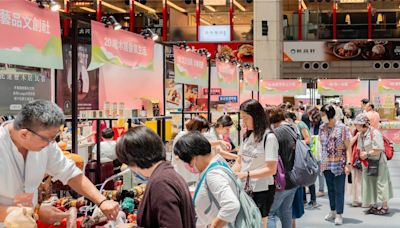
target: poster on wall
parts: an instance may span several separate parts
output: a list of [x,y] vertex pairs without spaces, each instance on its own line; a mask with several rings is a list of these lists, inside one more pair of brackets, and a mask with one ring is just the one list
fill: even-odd
[[44,69],[29,67],[24,67],[5,64],[0,64],[0,115],[15,115],[21,110],[24,105],[34,100],[39,99],[51,100],[51,71],[48,69]]
[[0,24],[0,34],[2,34],[0,41],[0,62],[5,63],[44,68],[63,69],[61,36],[59,13],[50,11],[49,9],[39,8],[36,3],[22,0],[2,0],[0,3],[0,13],[1,17]]
[[287,96],[304,95],[306,94],[306,86],[305,82],[304,85],[301,80],[263,80],[260,84],[260,88],[261,94],[270,95],[283,95]]
[[360,80],[354,79],[329,79],[325,80],[318,80],[318,93],[321,95],[327,96],[346,95],[356,94],[360,92]]
[[243,68],[243,74],[244,90],[247,91],[252,92],[250,91],[257,92],[258,92],[258,72],[254,70],[245,68],[244,70]]
[[154,71],[154,64],[153,60],[154,56],[154,41],[151,39],[146,39],[141,35],[122,30],[115,31],[111,26],[106,27],[103,23],[93,21],[91,22],[92,36],[92,55],[90,64],[87,71],[90,71],[96,69],[106,64],[110,64],[128,68]]
[[358,60],[400,60],[400,42],[396,41],[381,41],[377,40],[373,41],[367,40],[356,40],[354,41],[326,42],[327,41],[300,41],[302,42],[290,41],[284,42],[284,46],[283,61],[287,62],[320,61],[335,61]]
[[379,94],[388,95],[400,95],[400,79],[382,79],[378,81],[378,90]]
[[193,85],[197,85],[206,87],[208,84],[208,65],[206,56],[203,56],[197,53],[189,52],[174,45],[174,65],[175,79],[175,83],[189,84]]
[[[78,45],[78,89],[78,110],[99,110],[99,70],[87,71],[87,66],[89,59],[91,49],[90,45]],[[64,59],[65,70],[57,70],[57,103],[63,110],[66,115],[70,115],[72,110],[72,64],[72,60],[71,56],[72,54],[70,45],[63,45]]]
[[223,62],[217,60],[216,63],[216,67],[218,82],[218,86],[221,88],[233,89],[237,89],[238,87],[238,74],[237,67],[235,64]]

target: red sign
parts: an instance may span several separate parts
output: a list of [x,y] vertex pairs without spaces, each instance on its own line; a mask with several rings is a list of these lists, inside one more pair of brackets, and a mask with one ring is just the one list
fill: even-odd
[[[210,94],[213,95],[222,95],[222,89],[220,88],[211,88],[211,90]],[[208,88],[203,88],[203,93],[204,95],[208,95]]]
[[102,65],[109,64],[116,65],[122,67],[132,68],[144,70],[153,70],[154,46],[154,41],[150,39],[146,39],[142,36],[134,33],[122,30],[115,31],[111,27],[107,27],[102,23],[91,21],[92,35],[92,58],[88,70],[92,70],[101,67]]
[[250,69],[243,69],[243,75],[244,85],[245,91],[252,91],[257,92],[258,90],[258,71],[257,71]]

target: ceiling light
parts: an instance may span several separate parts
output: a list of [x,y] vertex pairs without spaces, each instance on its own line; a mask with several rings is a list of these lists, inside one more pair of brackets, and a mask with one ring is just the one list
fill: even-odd
[[184,8],[180,7],[173,3],[169,1],[166,3],[171,7],[181,12],[182,13],[187,13],[187,12]]
[[154,13],[155,15],[156,11],[156,10],[147,6],[146,6],[142,4],[137,1],[135,1],[134,4],[139,7],[143,9],[148,11],[150,13]]
[[55,12],[60,10],[61,8],[60,4],[59,4],[53,0],[50,0],[49,4],[51,11]]
[[116,20],[114,16],[103,16],[101,19],[102,23],[104,23],[106,27],[110,26],[110,25],[112,26],[114,30],[120,30],[122,27],[120,23]]
[[124,13],[128,12],[126,10],[111,4],[104,1],[102,1],[102,5],[109,8],[114,10],[118,12]]
[[45,8],[44,3],[43,5],[43,0],[36,0],[36,4],[37,3],[39,8]]
[[200,21],[207,25],[213,25],[211,23],[206,20],[202,18],[200,18]]
[[236,1],[238,0],[233,0],[234,5],[240,9],[240,10],[244,12],[245,11],[247,10],[238,2]]
[[91,8],[85,7],[80,7],[80,9],[90,12],[94,13],[95,12],[97,11]]
[[191,50],[192,49],[188,46],[185,47],[186,52],[190,52]]
[[157,33],[156,33],[152,30],[149,28],[145,28],[147,29],[142,30],[141,35],[145,37],[147,39],[149,37],[154,41],[158,40],[159,37]]
[[216,9],[211,6],[207,5],[204,6],[204,7],[213,12],[216,12]]
[[301,0],[301,4],[303,9],[306,10],[307,10],[307,7],[304,1],[305,0]]

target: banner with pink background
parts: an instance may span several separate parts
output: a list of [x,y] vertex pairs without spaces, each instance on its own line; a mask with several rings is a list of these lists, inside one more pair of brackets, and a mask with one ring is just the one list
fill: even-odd
[[330,96],[341,95],[345,95],[350,94],[359,93],[360,89],[360,80],[354,79],[329,79],[325,80],[318,80],[318,93],[321,95]]
[[236,65],[233,64],[220,61],[216,60],[216,69],[217,73],[218,85],[220,88],[233,89],[238,89],[239,84],[238,83],[238,73]]
[[258,72],[254,70],[248,69],[243,69],[243,75],[244,87],[245,91],[252,91],[257,92],[258,90]]
[[395,95],[400,94],[400,79],[383,79],[378,81],[378,90],[379,94],[391,95]]
[[208,85],[208,67],[207,60],[206,56],[201,55],[190,51],[188,52],[184,49],[174,46],[173,50],[174,54],[174,63],[175,79],[175,83],[189,84],[202,86],[205,87]]
[[262,80],[264,81],[260,82],[260,86],[261,94],[272,95],[284,95],[288,96],[301,95],[305,95],[306,93],[306,85],[301,82],[303,81],[299,80]]
[[152,71],[154,68],[153,57],[154,59],[154,41],[150,39],[146,39],[142,36],[134,33],[122,30],[115,31],[111,26],[107,27],[102,23],[91,21],[92,41],[92,55],[91,62],[87,70],[90,71],[96,69],[106,64],[116,65],[122,67],[143,70],[148,70]]
[[46,8],[39,8],[36,3],[31,2],[24,0],[0,0],[0,34],[2,34],[0,41],[0,63],[12,64],[35,67],[46,68],[63,69],[63,62],[59,13],[53,12]]

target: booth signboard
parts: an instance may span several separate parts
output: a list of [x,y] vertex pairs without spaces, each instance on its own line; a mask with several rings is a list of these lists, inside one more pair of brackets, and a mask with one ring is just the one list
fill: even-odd
[[258,71],[253,70],[244,68],[246,69],[243,69],[243,75],[244,87],[245,91],[250,91],[258,92]]
[[96,69],[106,64],[110,64],[128,68],[153,71],[154,67],[153,59],[154,55],[154,41],[150,39],[146,39],[142,36],[134,33],[122,30],[114,30],[111,26],[107,27],[102,23],[91,21],[92,43],[92,55],[90,64],[87,71],[90,71]]
[[238,96],[219,96],[219,101],[226,102],[230,102],[237,103],[238,101]]
[[360,89],[360,80],[354,79],[329,79],[325,80],[318,80],[318,92],[320,95],[329,96],[347,95],[351,94],[355,94],[359,93]]
[[237,67],[235,64],[223,62],[223,61],[216,60],[216,70],[218,82],[218,86],[221,88],[234,89],[238,89],[239,84]]
[[304,82],[303,84],[301,80],[263,80],[260,84],[260,88],[261,94],[270,95],[283,95],[287,96],[304,95],[306,94],[306,85]]
[[51,100],[51,71],[47,69],[31,68],[24,68],[20,67],[14,68],[10,68],[6,65],[2,65],[0,68],[0,115],[15,115],[21,110],[24,105],[34,100],[39,99]]
[[[222,89],[220,88],[211,88],[210,94],[213,95],[222,95]],[[203,95],[208,95],[208,88],[203,88]]]
[[39,8],[36,3],[22,0],[2,0],[0,3],[0,34],[2,34],[0,41],[0,62],[9,64],[45,68],[62,69],[63,67],[61,38],[59,12],[53,12],[48,9]]
[[201,55],[190,51],[188,52],[184,49],[174,46],[174,63],[175,79],[175,83],[189,84],[202,86],[207,88],[208,84],[208,65],[206,56]]
[[367,40],[354,40],[352,41],[285,41],[284,46],[283,61],[288,62],[320,61],[337,61],[360,60],[400,60],[400,42],[396,41],[381,41],[377,40],[373,41]]
[[382,79],[378,81],[378,90],[379,94],[390,95],[400,95],[400,79]]
[[230,41],[231,37],[230,36],[230,25],[202,25],[200,26],[199,27],[199,41],[202,42],[226,42]]

